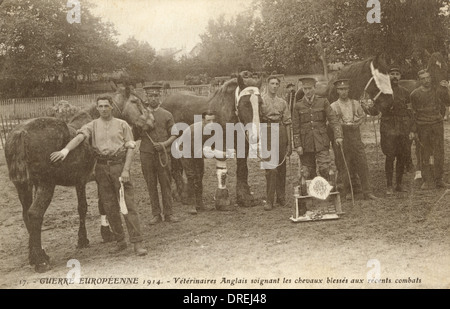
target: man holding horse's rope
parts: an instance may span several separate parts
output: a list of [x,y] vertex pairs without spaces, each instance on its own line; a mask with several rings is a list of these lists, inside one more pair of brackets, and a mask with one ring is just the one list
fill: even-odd
[[147,254],[147,250],[143,248],[139,217],[135,207],[133,186],[130,180],[130,169],[134,153],[135,143],[131,129],[127,123],[123,120],[115,118],[112,114],[113,108],[113,99],[109,96],[97,97],[97,109],[100,114],[100,118],[94,120],[84,125],[81,129],[77,131],[77,135],[69,142],[63,150],[51,153],[50,160],[54,162],[65,159],[68,153],[79,145],[85,140],[90,140],[92,146],[96,154],[97,160],[95,168],[95,178],[97,183],[99,196],[102,201],[113,233],[117,242],[116,252],[126,249],[127,245],[120,215],[119,192],[122,183],[126,206],[128,213],[124,216],[131,243],[133,243],[136,255],[142,256]]
[[[154,224],[162,221],[162,216],[168,222],[178,222],[179,220],[173,213],[173,202],[171,193],[171,189],[170,154],[169,156],[171,144],[175,141],[176,137],[171,135],[172,128],[175,124],[173,116],[170,112],[160,106],[161,102],[161,86],[157,85],[153,85],[144,87],[148,102],[150,112],[154,118],[154,127],[141,133],[140,156],[142,170],[149,194],[152,212],[152,218],[149,223]],[[158,188],[158,181],[161,190],[163,210],[160,206]]]
[[[280,79],[275,76],[268,76],[267,92],[262,96],[263,102],[261,107],[262,123],[267,124],[267,141],[268,145],[267,149],[271,149],[272,134],[278,135],[278,161],[275,166],[268,164],[265,174],[266,178],[266,203],[263,210],[271,210],[274,205],[276,195],[278,204],[283,207],[286,203],[285,194],[286,172],[286,158],[291,155],[292,151],[291,140],[291,114],[287,102],[277,95],[280,85]],[[271,126],[275,124],[278,126]]]

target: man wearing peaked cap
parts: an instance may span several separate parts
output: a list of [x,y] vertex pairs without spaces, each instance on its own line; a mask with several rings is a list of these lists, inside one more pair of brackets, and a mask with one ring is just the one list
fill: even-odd
[[[336,114],[339,122],[342,127],[344,140],[343,145],[335,145],[334,149],[336,149],[335,154],[337,167],[344,185],[344,193],[349,194],[348,189],[350,188],[349,179],[343,175],[347,175],[346,167],[344,159],[354,164],[354,172],[358,175],[361,182],[361,188],[365,199],[378,199],[372,194],[369,182],[369,173],[367,161],[363,143],[361,138],[360,127],[366,115],[359,102],[350,98],[349,97],[350,80],[346,79],[340,79],[333,82],[339,95],[339,99],[331,104],[331,107]],[[344,156],[341,155],[343,151]]]
[[294,147],[300,158],[302,165],[302,174],[305,179],[313,179],[316,175],[316,166],[318,166],[320,175],[326,179],[330,179],[334,181],[334,165],[329,151],[330,141],[327,132],[326,122],[329,122],[334,134],[337,143],[342,144],[342,131],[335,113],[331,109],[330,104],[326,98],[322,98],[315,95],[315,89],[316,79],[308,77],[299,79],[302,83],[301,88],[304,93],[303,98],[299,99],[295,102],[292,115],[293,137]]
[[179,220],[173,213],[171,189],[170,156],[165,156],[164,152],[170,152],[171,145],[177,136],[171,136],[171,128],[175,125],[173,115],[161,106],[161,85],[150,85],[143,88],[146,94],[149,107],[149,112],[153,115],[154,121],[154,127],[140,134],[141,141],[140,152],[141,166],[144,178],[146,182],[149,195],[152,212],[152,218],[149,223],[154,224],[162,221],[162,217],[158,189],[158,182],[161,190],[164,217],[166,222],[178,222]]

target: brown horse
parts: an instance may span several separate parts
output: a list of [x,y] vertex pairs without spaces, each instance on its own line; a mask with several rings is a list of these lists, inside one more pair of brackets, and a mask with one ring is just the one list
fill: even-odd
[[[75,186],[78,200],[78,211],[80,218],[80,223],[78,235],[78,247],[85,247],[89,244],[85,223],[87,208],[85,185],[91,178],[95,162],[94,154],[87,140],[69,154],[65,160],[52,164],[49,157],[52,152],[61,150],[75,135],[77,129],[99,116],[95,104],[89,108],[80,112],[67,125],[63,120],[47,117],[31,119],[19,125],[9,134],[5,147],[5,155],[9,172],[9,177],[16,187],[23,210],[23,219],[29,234],[29,260],[37,272],[44,272],[50,269],[49,258],[44,251],[41,244],[41,228],[44,215],[52,199],[56,185],[67,186]],[[142,102],[137,96],[131,93],[129,87],[122,89],[117,89],[115,93],[111,94],[114,102],[114,115],[125,120],[130,124],[143,126],[147,125],[142,120],[143,109]],[[33,198],[33,186],[36,190]]]
[[[255,87],[260,88],[262,83],[262,79],[257,80],[252,78],[244,79],[240,74],[237,78],[233,78],[226,82],[218,89],[214,93],[210,98],[183,93],[174,94],[168,97],[163,101],[162,106],[173,114],[175,123],[181,123],[192,124],[194,121],[194,115],[200,115],[206,111],[212,112],[215,116],[216,122],[220,124],[224,131],[228,122],[230,124],[242,123],[244,126],[250,123],[259,122],[260,105],[263,103],[260,95],[258,95],[258,106],[252,106],[249,95],[238,96],[243,90],[249,87]],[[254,205],[254,199],[248,184],[248,168],[247,164],[248,150],[249,145],[247,140],[245,144],[245,158],[237,158],[237,163],[236,176],[237,180],[236,191],[237,203],[241,206],[250,206]],[[215,199],[217,209],[227,210],[231,209],[228,191],[225,187],[226,177],[226,166],[223,161],[216,160],[216,165],[221,189],[217,189]],[[183,189],[182,169],[178,159],[173,159],[173,175],[179,194],[182,194]],[[234,147],[237,152],[236,145],[236,138]],[[226,144],[224,135],[224,145]]]

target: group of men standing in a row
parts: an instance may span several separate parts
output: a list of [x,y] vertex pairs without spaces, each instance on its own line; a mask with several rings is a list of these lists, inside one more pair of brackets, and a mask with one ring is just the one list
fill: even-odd
[[[377,199],[372,192],[369,180],[369,171],[361,135],[360,128],[366,113],[377,114],[381,111],[381,143],[386,159],[387,194],[393,194],[393,166],[396,159],[396,191],[405,191],[402,182],[405,166],[411,147],[411,139],[415,138],[419,146],[418,164],[424,179],[422,189],[447,186],[443,181],[444,144],[443,111],[450,103],[449,84],[445,81],[441,82],[441,89],[432,88],[429,72],[423,71],[419,72],[420,87],[410,94],[397,83],[401,76],[398,68],[391,68],[390,75],[394,96],[393,105],[384,110],[378,110],[373,106],[364,108],[359,101],[349,98],[349,80],[339,80],[334,82],[340,99],[330,104],[327,99],[315,94],[316,80],[311,78],[302,79],[303,98],[287,102],[278,95],[280,80],[275,76],[270,76],[261,108],[261,123],[278,124],[280,163],[274,168],[266,170],[266,197],[265,210],[271,210],[276,204],[285,205],[286,159],[292,152],[292,144],[302,163],[302,173],[306,179],[313,179],[317,173],[328,180],[333,180],[335,173],[334,160],[343,185],[343,192],[348,193],[349,177],[344,177],[347,166],[353,166],[352,172],[359,176],[364,199]],[[68,153],[86,139],[90,140],[91,145],[98,156],[95,173],[100,198],[104,206],[112,230],[117,241],[117,251],[124,250],[127,246],[118,203],[119,189],[123,188],[128,211],[125,221],[136,255],[145,255],[148,251],[143,247],[139,220],[134,201],[133,187],[130,181],[130,168],[135,144],[130,127],[126,122],[112,116],[113,105],[112,98],[106,96],[97,98],[97,107],[100,117],[81,128],[76,137],[67,144],[64,149],[51,154],[51,161],[64,160]],[[142,170],[148,189],[153,216],[149,224],[155,224],[161,221],[178,222],[178,218],[173,214],[172,205],[170,171],[170,156],[161,156],[163,152],[168,150],[176,137],[171,135],[171,129],[175,124],[172,114],[160,106],[161,102],[160,88],[146,87],[148,108],[154,117],[154,128],[141,134],[140,155]],[[202,158],[184,160],[183,164],[188,178],[190,213],[206,208],[202,200],[202,181],[204,166]],[[206,113],[202,115],[203,125],[214,120],[214,115]],[[158,191],[158,182],[162,192],[163,214],[160,205]],[[335,160],[331,156],[330,145],[334,148]]]
[[[411,147],[413,139],[416,144],[417,167],[416,178],[424,178],[420,189],[445,188],[450,186],[443,181],[444,167],[444,128],[443,123],[446,107],[450,105],[450,90],[448,82],[444,80],[436,87],[432,86],[430,73],[425,70],[420,71],[418,75],[420,86],[411,93],[399,84],[401,73],[399,67],[392,67],[389,72],[393,94],[393,104],[382,108],[377,105],[364,105],[349,96],[350,81],[346,79],[337,80],[334,84],[339,96],[338,100],[330,104],[326,98],[318,97],[315,93],[316,80],[312,78],[299,79],[304,94],[303,98],[296,100],[296,93],[293,84],[288,84],[286,100],[279,98],[275,99],[280,83],[279,78],[269,76],[267,92],[263,98],[262,122],[277,122],[288,132],[292,126],[294,150],[298,153],[302,168],[301,174],[307,179],[315,178],[317,172],[326,179],[333,181],[336,168],[342,187],[343,194],[350,200],[350,180],[354,186],[358,178],[364,198],[374,200],[378,199],[372,192],[369,176],[369,170],[360,129],[366,114],[375,115],[381,114],[380,132],[382,150],[385,156],[386,195],[392,195],[394,191],[403,192],[407,191],[403,184],[403,177],[407,165],[412,163],[411,156]],[[267,199],[265,209],[270,210],[274,205],[274,187],[276,187],[277,202],[283,205],[286,170],[284,162],[274,170],[266,170],[267,186]],[[289,153],[291,141],[280,143],[280,158]],[[330,151],[330,144],[334,154],[334,163]],[[278,113],[273,111],[278,108]]]

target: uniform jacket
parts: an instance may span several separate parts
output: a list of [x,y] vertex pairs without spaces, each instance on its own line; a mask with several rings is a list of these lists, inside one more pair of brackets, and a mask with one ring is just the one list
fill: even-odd
[[292,119],[293,119],[293,130],[294,148],[302,147],[304,152],[317,152],[329,149],[330,141],[327,132],[327,120],[333,132],[335,138],[342,138],[342,129],[338,121],[337,116],[330,106],[330,104],[326,98],[322,98],[315,95],[310,103],[305,96],[294,104]]

